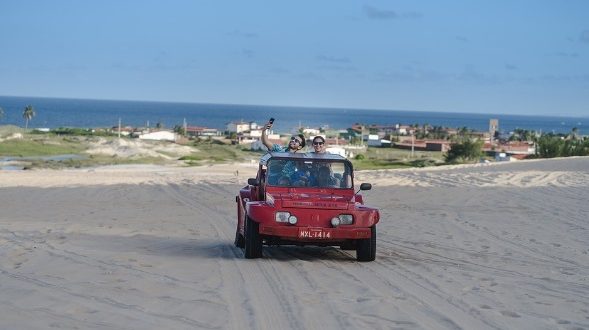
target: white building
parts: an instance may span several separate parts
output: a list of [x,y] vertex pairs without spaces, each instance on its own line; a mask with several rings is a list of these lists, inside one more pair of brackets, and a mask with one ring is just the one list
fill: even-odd
[[246,122],[240,121],[242,122],[231,122],[226,125],[226,129],[229,133],[230,132],[240,133],[250,131],[254,126],[254,129],[257,129],[257,124],[253,122]]
[[343,157],[346,157],[346,151],[344,148],[340,147],[327,147],[326,150],[327,153],[333,154],[337,154]]
[[390,140],[382,139],[378,136],[380,135],[372,135],[372,134],[368,136],[367,145],[371,147],[379,147],[388,145],[389,146],[391,145],[391,141]]
[[139,135],[138,138],[144,140],[148,140],[167,141],[172,141],[172,142],[176,141],[177,135],[177,134],[171,131],[167,131],[164,130],[160,131],[156,131],[148,133],[144,133]]
[[319,129],[308,128],[304,128],[306,129],[303,129],[303,134],[310,136],[313,136],[321,134]]
[[262,134],[262,130],[260,129],[251,129],[249,133],[249,135],[251,138],[255,138],[260,139]]
[[185,131],[186,135],[190,137],[207,136],[217,136],[221,135],[219,131],[216,129],[197,126],[187,126]]
[[381,146],[381,141],[378,135],[373,134],[369,134],[371,135],[368,135],[367,144],[369,146]]

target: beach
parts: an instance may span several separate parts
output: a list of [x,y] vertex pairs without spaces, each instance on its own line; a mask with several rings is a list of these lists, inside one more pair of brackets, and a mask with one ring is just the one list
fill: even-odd
[[235,195],[256,172],[256,164],[246,163],[191,167],[132,165],[56,170],[0,171],[0,329],[92,328],[113,329],[578,329],[589,328],[589,156],[500,163],[356,172],[355,183],[372,182],[373,190],[362,192],[366,204],[380,209],[381,220],[378,224],[376,262],[358,263],[354,252],[328,247],[264,247],[264,258],[246,261],[241,250],[233,245],[236,222]]

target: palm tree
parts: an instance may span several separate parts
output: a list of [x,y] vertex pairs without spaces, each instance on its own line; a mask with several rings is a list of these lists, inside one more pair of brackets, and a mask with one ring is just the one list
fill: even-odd
[[25,126],[25,130],[28,129],[28,123],[36,114],[32,105],[27,105],[24,110],[23,113],[23,118],[24,118],[26,122]]
[[[579,127],[573,127],[571,131],[571,137],[573,140],[577,140],[579,139],[578,128]],[[0,112],[0,118],[1,116],[1,110]]]
[[176,133],[182,136],[185,136],[186,134],[184,127],[184,126],[179,125],[175,125],[174,129],[172,130]]

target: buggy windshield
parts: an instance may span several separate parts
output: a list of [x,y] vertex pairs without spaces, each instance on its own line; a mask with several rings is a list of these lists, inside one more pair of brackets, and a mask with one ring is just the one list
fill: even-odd
[[270,159],[267,163],[267,183],[272,186],[289,187],[306,187],[329,188],[352,188],[351,169],[347,162],[331,160],[311,159],[302,159],[298,160],[290,159]]

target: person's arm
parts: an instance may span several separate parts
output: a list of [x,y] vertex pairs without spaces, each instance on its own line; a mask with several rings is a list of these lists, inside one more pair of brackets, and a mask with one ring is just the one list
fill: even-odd
[[267,134],[266,132],[271,129],[272,125],[274,125],[270,122],[268,122],[262,131],[261,140],[264,145],[271,151],[273,149],[273,145],[268,139]]

